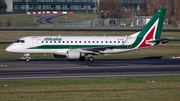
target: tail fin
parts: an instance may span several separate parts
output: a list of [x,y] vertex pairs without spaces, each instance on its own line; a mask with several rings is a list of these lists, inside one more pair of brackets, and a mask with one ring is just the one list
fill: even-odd
[[166,12],[166,9],[159,9],[156,13],[151,19],[148,23],[138,35],[138,37],[148,37],[155,40],[156,39],[160,39],[161,34],[164,21]]
[[134,43],[131,45],[137,48],[141,48],[155,45],[156,44],[147,43],[153,40],[157,40],[160,39],[161,34],[164,21],[166,12],[166,9],[159,9],[156,13],[151,19],[148,23],[142,30],[143,31],[141,31],[130,36],[131,37],[136,37],[136,39]]

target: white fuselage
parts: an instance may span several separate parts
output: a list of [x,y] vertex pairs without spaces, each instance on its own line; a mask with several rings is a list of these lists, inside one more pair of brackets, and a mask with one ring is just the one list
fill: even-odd
[[[7,46],[6,51],[16,53],[42,53],[46,54],[48,53],[53,54],[66,55],[67,51],[70,50],[78,50],[85,53],[89,53],[89,51],[82,49],[85,49],[97,47],[112,46],[131,45],[136,39],[136,37],[118,36],[28,36],[26,37],[20,38],[19,40],[13,43],[8,47]],[[109,49],[100,51],[101,53],[106,54],[110,54],[128,51],[133,50],[135,50],[130,47],[127,49],[119,49],[113,48],[115,49]]]

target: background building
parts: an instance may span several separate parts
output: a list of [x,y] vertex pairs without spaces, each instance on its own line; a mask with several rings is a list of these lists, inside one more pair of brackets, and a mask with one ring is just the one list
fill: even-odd
[[[5,0],[8,6],[7,11],[8,12],[17,12],[40,11],[73,11],[92,11],[96,12],[98,8],[98,4],[99,0]],[[121,4],[123,9],[127,10],[128,9],[139,10],[139,2],[142,0],[119,0],[119,1]]]

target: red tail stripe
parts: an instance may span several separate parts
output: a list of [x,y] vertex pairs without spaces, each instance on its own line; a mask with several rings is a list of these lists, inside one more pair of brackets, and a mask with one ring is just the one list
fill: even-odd
[[155,30],[155,25],[154,27],[148,34],[145,38],[144,40],[139,47],[139,48],[151,46],[151,44],[147,44],[146,41],[152,39],[153,39],[153,37]]

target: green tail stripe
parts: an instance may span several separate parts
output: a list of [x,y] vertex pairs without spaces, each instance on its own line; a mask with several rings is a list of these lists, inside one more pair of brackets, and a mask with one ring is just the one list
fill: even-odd
[[161,33],[163,26],[164,18],[165,20],[166,9],[159,9],[156,13],[151,19],[148,23],[139,34],[138,37],[143,37],[153,25],[157,20],[159,17],[159,22],[157,26],[157,30],[155,34],[155,39],[159,39],[161,35]]
[[163,26],[164,21],[166,14],[166,9],[161,9],[161,14],[159,15],[160,17],[159,22],[156,33],[155,38],[156,39],[160,39],[161,34]]
[[142,30],[138,35],[134,43],[131,45],[133,49],[134,48],[137,47],[143,40],[143,38],[147,33],[151,27],[155,27],[153,26],[155,22],[159,19],[158,26],[157,24],[157,29],[155,33],[155,39],[160,39],[161,34],[164,20],[165,19],[166,9],[159,9],[156,13],[151,19],[148,23]]

